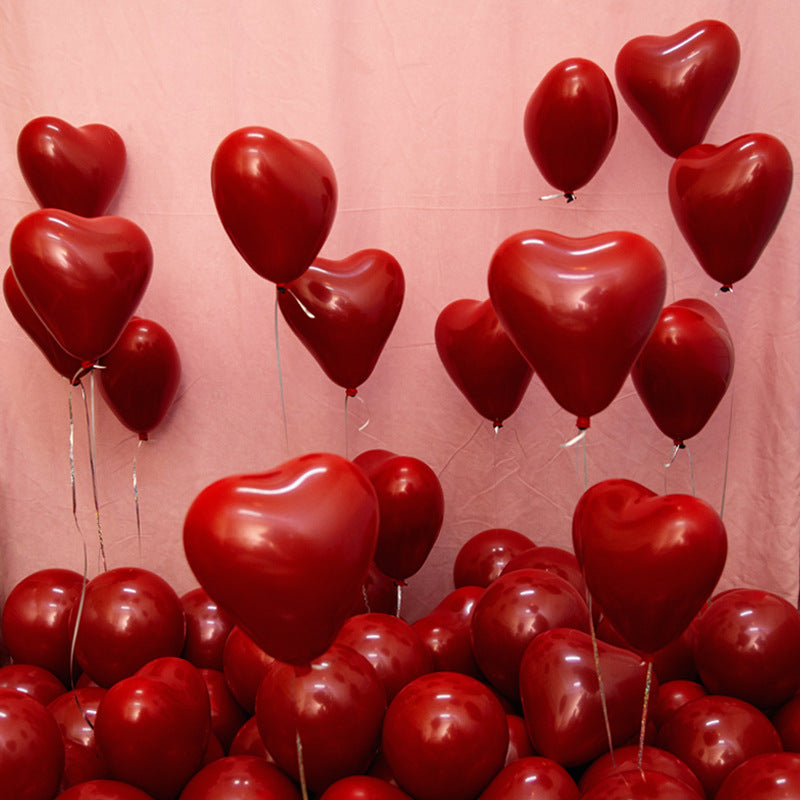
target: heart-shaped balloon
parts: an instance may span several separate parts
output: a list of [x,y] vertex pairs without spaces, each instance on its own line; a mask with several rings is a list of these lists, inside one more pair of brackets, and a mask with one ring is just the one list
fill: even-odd
[[439,356],[449,376],[476,411],[498,428],[519,406],[533,375],[532,369],[514,345],[498,319],[490,300],[459,299],[450,303],[440,312],[435,325],[435,342]]
[[332,165],[320,150],[308,142],[289,139],[274,131],[263,127],[245,127],[232,132],[218,146],[211,166],[211,188],[218,215],[225,231],[244,260],[257,274],[278,284],[285,284],[297,278],[311,265],[325,241],[332,225],[337,205],[337,184]]
[[628,644],[644,653],[653,653],[680,636],[710,596],[723,570],[727,553],[727,537],[723,521],[710,505],[695,496],[678,494],[659,496],[640,484],[624,479],[611,479],[598,483],[583,493],[574,511],[572,529],[574,549],[583,569],[588,589],[603,611],[609,622]]
[[633,367],[631,374],[636,390],[659,429],[677,445],[697,434],[707,423],[722,399],[731,381],[734,363],[734,349],[729,331],[721,315],[710,304],[698,299],[685,299],[664,307],[654,330]]
[[618,120],[618,110],[612,86],[604,71],[594,62],[581,58],[571,58],[556,64],[544,77],[530,98],[525,110],[523,124],[525,139],[531,155],[546,181],[564,193],[568,200],[574,199],[573,193],[588,182],[597,172],[609,153],[616,135]]
[[289,327],[311,353],[331,380],[348,391],[350,395],[370,376],[398,317],[404,297],[405,283],[403,272],[395,258],[383,250],[370,249],[357,252],[341,260],[318,259],[300,276],[278,293],[278,305]]
[[488,276],[489,293],[497,315],[508,333],[560,406],[577,416],[579,428],[589,427],[589,417],[606,408],[616,396],[657,321],[666,293],[666,271],[662,256],[651,242],[636,234],[619,230],[577,239],[538,229],[514,234],[498,246],[490,265]]
[[790,154],[781,141],[768,133],[746,134],[720,146],[702,144],[689,148],[676,159],[670,171],[668,189],[671,208],[679,228],[705,272],[727,288],[747,275],[754,267],[779,224],[790,194],[793,178],[793,167]]
[[101,374],[101,389],[109,406],[117,417],[124,425],[138,434],[141,440],[146,440],[150,431],[159,425],[172,405],[180,383],[181,367],[180,357],[173,339],[164,327],[153,321],[134,316],[125,327],[120,337],[114,346],[103,358]]
[[24,126],[18,135],[17,148],[18,162],[25,181],[41,207],[65,210],[84,217],[96,217],[106,213],[122,182],[126,164],[126,150],[123,140],[116,131],[105,125],[94,123],[77,128],[58,118],[47,116],[33,119]]
[[150,279],[153,258],[152,247],[144,231],[131,221],[121,217],[84,218],[66,211],[42,209],[26,216],[17,224],[10,238],[11,266],[20,289],[41,320],[62,348],[86,365],[94,364],[113,347],[142,298]]
[[205,488],[193,502],[185,518],[183,540],[188,563],[199,582],[265,652],[281,661],[304,666],[328,648],[351,609],[365,579],[374,552],[378,528],[378,504],[372,484],[354,463],[333,454],[313,453],[295,458],[265,473],[226,477]]
[[615,73],[619,90],[628,105],[662,150],[672,157],[677,157],[685,150],[702,142],[714,118],[730,89],[737,72],[740,58],[740,46],[734,30],[718,20],[704,20],[695,23],[670,36],[645,35],[631,40],[624,45],[616,58]]
[[4,297],[13,317],[45,356],[50,364],[58,373],[72,381],[81,372],[81,361],[68,353],[62,348],[39,318],[21,291],[11,268],[8,268],[3,278],[3,289]]
[[[520,670],[520,691],[525,720],[534,751],[567,767],[587,764],[608,750],[608,744],[594,654],[592,637],[580,630],[557,628],[542,633],[533,640],[525,651]],[[633,736],[639,728],[647,673],[647,664],[630,651],[596,640],[597,649],[612,739],[616,746]]]

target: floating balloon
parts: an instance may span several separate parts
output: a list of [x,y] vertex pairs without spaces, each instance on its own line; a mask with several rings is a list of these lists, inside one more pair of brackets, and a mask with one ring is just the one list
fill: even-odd
[[304,665],[327,650],[359,595],[375,549],[378,531],[378,504],[373,486],[358,467],[338,455],[319,453],[299,456],[265,473],[222,478],[202,491],[193,502],[185,518],[183,540],[188,563],[200,584],[265,652],[281,661]]
[[740,57],[739,41],[731,28],[718,20],[705,20],[695,23],[670,36],[641,36],[626,42],[616,58],[615,71],[618,88],[625,101],[662,150],[673,158],[689,148],[702,142],[714,118],[730,89],[738,69]]
[[753,133],[740,136],[721,146],[706,144],[697,145],[683,152],[675,161],[670,172],[668,189],[670,205],[678,226],[704,271],[727,289],[747,275],[755,266],[779,224],[791,191],[793,172],[791,156],[780,140],[765,133]]
[[277,284],[285,284],[299,277],[313,262],[327,238],[335,216],[337,203],[337,186],[333,168],[324,154],[309,142],[289,139],[274,131],[261,127],[245,127],[232,132],[218,146],[211,165],[211,188],[218,215],[225,231],[244,260],[257,274]]
[[401,310],[405,288],[405,280],[401,267],[393,256],[383,250],[371,249],[357,252],[339,261],[319,258],[299,277],[286,285],[285,290],[278,293],[278,305],[289,327],[314,357],[330,379],[353,395],[358,387],[371,375]]
[[587,183],[597,172],[609,153],[616,136],[618,117],[617,106],[612,86],[604,71],[594,62],[581,58],[573,58],[558,63],[544,77],[531,96],[525,109],[523,125],[526,142],[531,155],[546,181],[567,195],[567,199],[574,199],[573,193]]
[[772,721],[781,738],[784,750],[792,752],[800,753],[800,694],[797,694],[777,710],[772,717]]
[[685,630],[710,596],[723,570],[727,553],[727,536],[721,517],[704,501],[690,495],[659,495],[630,480],[612,479],[598,483],[583,494],[573,514],[573,541],[575,552],[582,565],[587,586],[610,623],[626,642],[641,652],[651,654],[673,641]]
[[506,565],[516,556],[534,547],[534,542],[522,533],[507,528],[495,528],[485,530],[473,536],[462,545],[455,558],[453,569],[453,578],[455,587],[470,586],[486,587],[499,577]]
[[655,325],[662,308],[666,290],[666,273],[663,258],[654,245],[639,235],[626,232],[612,232],[576,239],[545,231],[531,230],[508,237],[495,251],[488,273],[489,292],[494,308],[505,329],[560,406],[578,417],[578,428],[589,427],[589,418],[608,406],[619,391]]
[[477,412],[491,422],[497,428],[518,409],[533,375],[532,369],[517,349],[502,326],[489,300],[460,299],[450,303],[439,313],[434,332],[437,352],[449,376]]
[[234,626],[226,640],[223,652],[223,673],[230,689],[239,704],[250,713],[254,713],[257,691],[265,675],[268,668],[275,659],[266,653],[238,626]]
[[225,645],[229,635],[234,626],[233,620],[208,594],[201,586],[183,594],[180,599],[184,610],[186,622],[186,637],[182,657],[189,661],[196,667],[222,670]]
[[582,597],[586,597],[586,588],[581,569],[576,556],[573,552],[562,548],[547,546],[536,546],[523,551],[512,557],[502,570],[502,576],[518,569],[541,569],[554,574],[564,579],[576,588]]
[[301,795],[294,783],[277,767],[253,756],[232,756],[217,760],[203,767],[189,782],[180,794],[180,800],[241,800],[300,800]]
[[125,327],[115,345],[102,359],[101,388],[106,401],[121,423],[139,435],[140,440],[147,440],[150,432],[161,423],[171,407],[180,384],[181,366],[180,357],[173,339],[164,327],[153,321],[134,316]]
[[385,574],[398,581],[404,581],[422,567],[438,537],[442,525],[444,512],[444,498],[441,485],[436,475],[428,465],[419,459],[409,456],[396,455],[387,451],[367,451],[354,458],[355,465],[363,470],[375,489],[380,510],[378,535],[374,558],[375,565]]
[[590,788],[580,796],[582,800],[650,800],[654,798],[661,800],[703,800],[704,796],[694,791],[684,782],[662,772],[651,770],[630,770],[625,772],[612,774]]
[[144,231],[131,221],[120,217],[83,218],[65,211],[42,209],[26,216],[17,224],[11,236],[11,265],[19,288],[43,323],[63,349],[86,365],[94,364],[113,347],[143,296],[151,275],[153,255],[151,245]]
[[104,779],[97,779],[73,786],[58,796],[58,800],[153,800],[152,796],[139,789],[124,782]]
[[202,668],[199,672],[205,684],[209,695],[211,722],[211,731],[218,741],[224,754],[228,753],[233,740],[241,727],[247,721],[249,714],[239,705],[227,684],[226,679],[221,670]]
[[540,796],[544,800],[577,800],[579,792],[574,780],[565,769],[551,759],[535,756],[530,756],[513,762],[498,773],[488,786],[479,796],[478,800],[533,800]]
[[785,798],[800,796],[800,753],[766,753],[752,757],[737,767],[723,782],[714,800],[740,800],[744,798],[751,800],[781,800]]
[[705,426],[722,399],[731,381],[734,363],[734,350],[730,334],[722,317],[710,304],[698,299],[684,299],[664,308],[650,337],[633,367],[631,374],[636,390],[659,429],[678,445],[695,435]]
[[20,131],[17,142],[17,158],[23,176],[29,188],[41,207],[59,209],[84,217],[96,217],[105,214],[120,187],[126,167],[126,150],[123,140],[115,130],[103,124],[91,124],[75,127],[57,117],[45,116],[30,120]]
[[707,696],[708,692],[703,685],[697,682],[684,679],[677,679],[661,683],[658,694],[651,708],[650,718],[658,729],[668,720],[671,715],[688,702],[699,697]]
[[97,710],[107,690],[99,687],[88,687],[68,691],[51,701],[47,706],[48,710],[56,721],[65,740],[70,740],[90,749],[102,757],[94,732]]
[[45,669],[33,665],[21,663],[13,663],[0,668],[0,689],[12,689],[28,695],[46,706],[66,691],[65,685],[54,675]]
[[319,800],[413,800],[396,786],[382,779],[367,775],[353,775],[340,779],[326,789],[324,793],[320,796]]

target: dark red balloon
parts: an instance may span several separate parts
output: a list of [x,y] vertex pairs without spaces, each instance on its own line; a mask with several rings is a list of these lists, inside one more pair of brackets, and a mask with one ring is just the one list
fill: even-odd
[[58,800],[153,800],[152,796],[129,784],[113,780],[100,779],[89,781],[72,787],[58,796]]
[[297,667],[277,661],[271,665],[258,692],[256,707],[259,731],[266,748],[280,767],[295,779],[299,779],[297,738],[299,738],[305,779],[312,792],[320,793],[337,780],[352,774],[366,772],[378,748],[386,706],[385,692],[376,672],[368,660],[355,651],[335,643],[326,653],[311,662],[310,667]]
[[690,701],[707,695],[708,692],[703,685],[697,682],[683,679],[678,679],[661,683],[657,694],[654,698],[649,717],[658,728],[662,727],[674,712]]
[[588,633],[590,629],[589,611],[583,598],[573,586],[558,576],[543,570],[526,569],[515,571],[500,577],[488,586],[476,604],[471,619],[471,636],[474,655],[480,669],[490,683],[512,702],[519,703],[520,665],[526,648],[535,637],[552,628],[574,628]]
[[61,793],[71,787],[88,781],[105,779],[108,774],[108,768],[99,750],[90,748],[70,739],[63,739],[65,760],[57,797],[61,798]]
[[124,328],[116,344],[102,359],[101,388],[106,402],[123,425],[138,434],[140,439],[146,440],[150,432],[162,422],[173,404],[180,383],[181,369],[180,355],[173,339],[165,328],[152,320],[133,317]]
[[473,678],[458,673],[438,672],[423,676],[408,684],[394,699],[387,710],[382,736],[382,751],[399,785],[417,800],[470,800],[483,790],[504,765],[508,743],[508,729],[505,712],[497,699],[487,687]]
[[725,593],[709,605],[695,625],[695,662],[703,685],[713,694],[723,694],[739,698],[762,709],[775,709],[793,697],[800,688],[800,611],[782,597],[766,591],[753,589],[737,589]]
[[581,800],[651,800],[656,797],[660,800],[704,800],[704,795],[694,791],[682,781],[658,771],[632,770],[610,775],[581,794]]
[[395,258],[384,250],[371,249],[359,251],[341,260],[318,259],[299,277],[282,287],[278,294],[278,305],[289,327],[314,357],[328,377],[351,394],[371,375],[401,310],[405,289],[405,281],[402,269]]
[[673,641],[687,628],[711,594],[723,570],[727,553],[727,536],[721,517],[704,501],[690,495],[658,495],[641,485],[625,479],[610,479],[594,485],[581,496],[573,515],[573,544],[589,590],[614,628],[631,646],[644,653],[653,653]]
[[[185,638],[185,617],[179,597],[161,577],[150,571],[133,567],[120,567],[100,574],[88,582],[84,604],[78,623],[75,653],[81,668],[99,685],[107,688],[122,679],[130,676],[152,659],[168,656],[178,656],[182,651]],[[73,624],[77,613],[77,605],[73,610]]]
[[206,766],[191,779],[180,795],[180,800],[300,800],[300,791],[284,773],[276,767],[255,756],[240,755],[222,758]]
[[20,289],[36,313],[63,349],[86,365],[94,364],[113,347],[142,298],[150,279],[153,256],[151,244],[144,231],[131,221],[120,217],[86,218],[54,209],[42,209],[26,216],[18,222],[11,236],[11,266]]
[[52,716],[40,702],[25,694],[11,689],[0,688],[0,785],[4,796],[16,800],[52,800],[58,788],[64,764],[64,747],[58,727]]
[[97,742],[107,762],[112,777],[135,785],[159,800],[173,800],[183,787],[202,765],[210,732],[209,699],[205,684],[198,670],[184,659],[168,657],[155,659],[144,666],[133,676],[123,679],[109,689],[98,707],[95,724]]
[[265,652],[286,663],[305,664],[325,651],[348,616],[361,589],[375,549],[378,531],[378,504],[372,484],[354,463],[334,454],[316,453],[297,457],[265,473],[224,478],[207,487],[195,498],[185,518],[183,538],[185,554],[197,580]]
[[274,131],[263,127],[245,127],[232,132],[218,146],[211,165],[211,189],[217,212],[223,227],[242,258],[257,274],[277,284],[285,284],[299,277],[313,262],[327,237],[335,216],[337,204],[337,183],[331,163],[318,148],[307,142],[289,139]]
[[426,463],[414,457],[386,453],[385,457],[376,457],[369,450],[354,459],[354,463],[363,470],[376,491],[379,509],[379,528],[374,557],[375,564],[382,572],[398,581],[404,581],[422,567],[438,537],[444,517],[444,497],[441,485],[435,473]]
[[478,800],[540,800],[577,800],[579,793],[576,783],[566,770],[553,760],[536,756],[531,756],[514,761],[497,774],[486,789],[479,795]]
[[779,224],[790,194],[793,178],[793,168],[790,154],[782,142],[769,134],[753,133],[740,136],[720,146],[701,144],[684,151],[675,161],[670,172],[668,188],[670,205],[678,226],[704,271],[726,288],[745,277],[753,269]]
[[319,800],[413,800],[407,794],[392,784],[378,778],[367,775],[353,775],[340,779],[333,784],[320,796]]
[[230,748],[229,755],[250,755],[257,756],[263,760],[272,762],[273,760],[267,751],[259,732],[256,717],[252,716],[243,724],[235,736]]
[[369,613],[350,617],[343,625],[335,641],[356,650],[372,664],[385,689],[388,703],[407,683],[434,670],[432,654],[418,632],[407,622],[395,616],[381,613]]
[[562,548],[549,546],[535,546],[517,554],[510,559],[501,572],[503,575],[518,569],[542,569],[563,578],[576,588],[582,597],[586,597],[586,588],[581,569],[574,552]]
[[63,737],[76,742],[100,754],[94,731],[97,710],[107,690],[99,687],[91,687],[71,690],[62,694],[48,704],[48,709],[57,723]]
[[351,614],[372,613],[384,613],[397,615],[400,598],[398,582],[381,572],[372,561],[364,581],[360,596],[356,599]]
[[186,621],[186,637],[182,657],[193,663],[196,667],[222,670],[224,648],[229,635],[234,626],[234,622],[230,615],[215,602],[201,586],[183,594],[180,599],[184,610]]
[[488,273],[489,294],[499,319],[521,353],[526,358],[558,404],[578,417],[578,427],[588,428],[590,417],[606,408],[618,393],[652,331],[663,306],[666,289],[666,268],[661,254],[650,241],[634,233],[617,231],[576,238],[541,230],[530,230],[511,235],[495,250]]
[[528,736],[524,718],[514,713],[507,713],[506,717],[509,730],[509,744],[505,761],[506,766],[512,762],[520,759],[535,755]]
[[674,754],[690,768],[700,781],[708,797],[714,797],[724,780],[738,765],[759,754],[781,751],[781,742],[776,730],[767,717],[753,706],[735,698],[715,695],[709,695],[688,702],[675,712],[659,730],[656,742],[657,746]]
[[781,738],[784,750],[800,754],[800,693],[780,707],[772,717],[772,721]]
[[81,361],[65,351],[40,319],[20,289],[12,269],[8,267],[3,280],[3,293],[8,307],[17,322],[45,356],[52,367],[60,374],[72,382],[81,371],[82,365]]
[[223,673],[230,689],[239,704],[250,713],[254,713],[257,691],[270,665],[275,659],[264,651],[238,626],[234,626],[227,638],[223,652]]
[[800,796],[800,752],[764,754],[752,757],[735,769],[725,780],[715,796],[715,800],[774,800],[781,800]]
[[66,691],[64,684],[54,675],[41,667],[20,663],[14,663],[0,668],[0,689],[12,689],[28,695],[46,706],[53,700]]
[[678,445],[696,435],[710,419],[726,392],[731,380],[734,366],[734,349],[729,331],[721,315],[704,300],[685,299],[664,307],[654,330],[633,367],[631,374],[636,391],[659,429]]
[[502,326],[489,300],[460,299],[450,303],[440,313],[435,324],[434,335],[438,354],[449,376],[476,411],[491,422],[497,428],[518,409],[534,373],[530,366],[517,349]]
[[[536,636],[526,650],[520,667],[520,690],[523,710],[532,746],[536,752],[567,767],[587,764],[609,750],[592,639],[587,633],[572,629],[553,629]],[[636,654],[598,640],[596,643],[612,738],[615,745],[623,743],[639,730],[646,680],[647,666]]]
[[50,115],[30,120],[20,131],[17,142],[17,156],[20,169],[29,188],[41,207],[60,209],[85,217],[96,217],[105,213],[119,190],[126,168],[126,150],[123,140],[115,130],[105,125],[96,123],[77,127]]
[[218,740],[222,748],[223,752],[227,754],[234,738],[248,717],[247,712],[239,705],[227,684],[224,674],[218,670],[204,668],[199,671],[206,685],[210,702],[211,730]]
[[523,128],[528,150],[546,181],[569,196],[584,185],[596,174],[608,155],[615,139],[618,121],[618,111],[613,89],[605,72],[594,62],[581,58],[571,58],[556,64],[543,78],[529,99],[524,113]]
[[615,66],[615,75],[620,94],[663,151],[675,158],[688,148],[702,142],[714,118],[730,89],[738,69],[740,57],[740,46],[734,31],[719,20],[702,20],[668,36],[644,35],[628,41],[619,52]]
[[534,547],[534,542],[527,536],[514,530],[503,528],[494,528],[485,530],[471,537],[460,548],[455,559],[453,569],[453,578],[455,587],[472,586],[486,587],[499,577],[510,560],[521,553]]

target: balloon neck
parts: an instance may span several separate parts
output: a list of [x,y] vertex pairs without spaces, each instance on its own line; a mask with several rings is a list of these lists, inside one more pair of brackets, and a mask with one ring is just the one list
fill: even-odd
[[87,374],[96,366],[96,362],[90,361],[82,361],[80,367],[75,374],[70,382],[72,386],[76,386],[80,384],[81,379]]
[[285,284],[277,284],[276,286],[277,292],[281,294],[285,294],[287,292],[287,288]]
[[502,429],[503,425],[502,421],[496,420],[493,423],[493,429],[495,434],[500,433],[498,432]]
[[563,196],[566,200],[567,204],[573,202],[577,199],[576,195],[572,192],[565,192]]
[[355,397],[357,394],[357,389],[355,388],[347,388],[346,391],[346,396],[349,397]]
[[734,291],[733,290],[733,288],[731,284],[726,284],[722,286],[721,286],[719,291],[722,293],[726,293]]
[[673,443],[676,448],[681,449],[681,450],[686,449],[686,447],[685,443],[681,440],[673,439]]
[[576,425],[579,430],[586,430],[590,428],[590,417],[579,416],[576,421]]
[[144,431],[140,432],[139,431],[138,437],[139,435],[139,441],[148,441],[149,437],[149,436],[148,432]]

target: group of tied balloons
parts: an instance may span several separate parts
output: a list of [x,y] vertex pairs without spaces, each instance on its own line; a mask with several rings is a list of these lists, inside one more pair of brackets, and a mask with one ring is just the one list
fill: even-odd
[[[305,454],[264,473],[223,477],[199,493],[186,514],[182,538],[187,561],[202,588],[179,598],[165,582],[145,569],[114,568],[89,581],[64,569],[33,574],[16,586],[3,607],[2,633],[13,662],[0,671],[0,786],[22,800],[203,800],[317,797],[321,800],[532,800],[775,797],[789,785],[800,791],[800,612],[776,595],[741,589],[711,598],[728,554],[724,524],[707,502],[688,495],[660,496],[627,479],[604,480],[584,492],[572,516],[572,552],[536,546],[516,531],[494,531],[464,546],[454,567],[456,590],[413,626],[398,614],[396,587],[419,569],[437,539],[443,516],[443,493],[434,473],[420,460],[377,449],[350,460],[328,453]],[[450,375],[480,413],[498,426],[515,409],[534,371],[582,429],[611,402],[629,373],[653,392],[649,408],[666,434],[679,443],[699,431],[725,392],[734,357],[722,319],[702,300],[685,300],[664,310],[665,262],[651,242],[631,232],[613,232],[576,239],[534,229],[511,237],[498,247],[489,270],[489,302],[456,301],[437,320],[436,345]],[[400,310],[405,283],[398,263],[384,250],[363,250],[339,262],[317,258],[336,215],[337,187],[332,168],[318,148],[262,128],[244,128],[226,136],[213,157],[210,186],[222,225],[248,266],[275,285],[283,316],[332,379],[352,395],[372,371]],[[48,118],[34,121],[19,137],[20,166],[43,208],[20,221],[13,233],[6,296],[15,316],[60,372],[73,381],[97,365],[106,374],[149,279],[153,256],[143,231],[120,217],[102,216],[121,180],[122,143],[103,125],[74,129]],[[668,188],[675,218],[706,272],[726,287],[748,274],[778,224],[791,184],[791,163],[781,143],[766,134],[750,134],[719,148],[700,143],[739,66],[738,41],[726,25],[704,21],[671,37],[641,37],[626,44],[616,61],[619,89],[665,151],[675,157]],[[613,142],[618,114],[609,81],[596,65],[578,58],[554,67],[535,90],[524,116],[528,145],[545,178],[570,199],[600,168]],[[59,209],[85,175],[110,190],[88,204]],[[510,540],[519,551],[495,570]],[[686,337],[679,366],[670,355]],[[130,426],[145,436],[154,420]],[[99,156],[108,171],[85,168]]]

